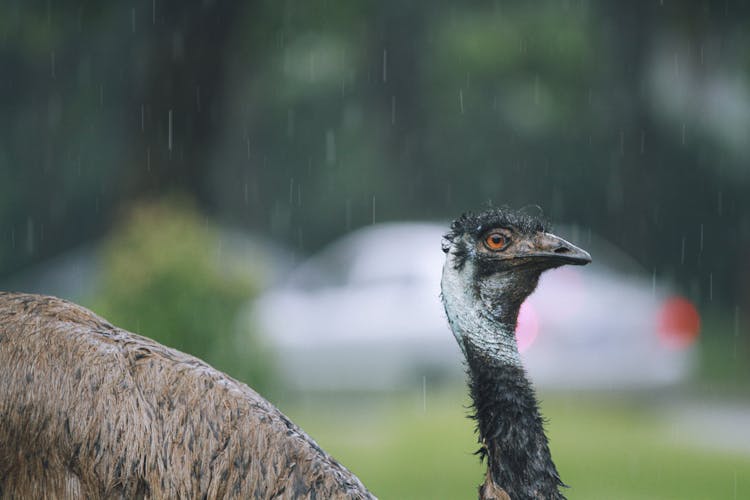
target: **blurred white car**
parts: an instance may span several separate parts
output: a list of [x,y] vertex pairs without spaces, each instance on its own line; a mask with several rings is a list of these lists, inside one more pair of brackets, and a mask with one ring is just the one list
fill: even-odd
[[[447,225],[430,223],[390,223],[367,227],[345,236],[299,266],[286,281],[263,294],[255,304],[253,313],[263,335],[276,351],[281,371],[289,387],[305,390],[397,390],[430,381],[464,380],[462,356],[448,327],[439,295],[441,271],[444,259],[440,244]],[[517,333],[520,349],[534,383],[545,388],[643,388],[677,383],[688,376],[694,364],[692,344],[699,330],[699,319],[694,307],[686,300],[674,296],[615,249],[589,235],[583,238],[565,231],[559,233],[592,253],[594,263],[585,267],[565,267],[544,273],[537,289],[522,306]]]

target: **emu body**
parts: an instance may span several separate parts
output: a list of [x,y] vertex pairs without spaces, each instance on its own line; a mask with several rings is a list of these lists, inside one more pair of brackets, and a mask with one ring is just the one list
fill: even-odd
[[374,498],[354,475],[325,452],[281,412],[247,386],[195,358],[116,327],[80,306],[52,297],[0,292],[0,498],[338,498],[355,499]]

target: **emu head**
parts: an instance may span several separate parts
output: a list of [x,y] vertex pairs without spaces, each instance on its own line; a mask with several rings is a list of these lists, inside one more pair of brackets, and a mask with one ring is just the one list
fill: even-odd
[[515,327],[520,306],[527,296],[533,292],[543,271],[566,264],[583,265],[592,261],[588,253],[559,237],[549,233],[545,222],[533,216],[503,208],[494,208],[478,214],[465,214],[453,222],[443,241],[443,250],[446,254],[441,283],[443,303],[454,335],[465,355],[468,347],[482,351],[490,357],[515,364],[519,363],[515,337]]

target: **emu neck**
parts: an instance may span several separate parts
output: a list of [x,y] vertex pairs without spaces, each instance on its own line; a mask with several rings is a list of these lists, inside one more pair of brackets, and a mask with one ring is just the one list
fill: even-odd
[[[441,285],[443,303],[450,326],[456,340],[466,357],[466,348],[467,342],[493,359],[500,360],[506,364],[522,366],[513,334],[498,334],[503,327],[498,318],[511,314],[509,321],[515,322],[518,312],[518,306],[512,311],[500,304],[487,304],[479,298],[481,292],[473,286],[474,267],[469,263],[463,264],[464,273],[460,272],[454,262],[450,261],[444,268]],[[515,326],[509,326],[505,333],[514,332]],[[466,276],[473,277],[468,280]]]
[[470,391],[474,407],[481,448],[479,452],[488,462],[488,478],[480,492],[481,498],[503,498],[501,488],[514,500],[535,499],[563,499],[557,488],[563,485],[552,461],[533,389],[524,372],[515,340],[515,330],[520,304],[535,288],[540,271],[491,274],[480,279],[477,267],[461,253],[451,252],[444,267],[441,285],[443,302],[452,331],[467,360]]
[[[489,498],[487,491],[498,485],[514,500],[531,499],[564,499],[557,487],[563,486],[551,457],[535,394],[522,366],[505,356],[496,356],[493,351],[474,341],[476,337],[465,336],[463,346],[468,365],[469,383],[481,448],[479,452],[488,464],[488,481],[493,481],[494,485],[486,483],[480,490],[481,498]],[[504,325],[503,330],[514,332],[510,325]],[[501,336],[508,336],[505,332],[495,332]]]

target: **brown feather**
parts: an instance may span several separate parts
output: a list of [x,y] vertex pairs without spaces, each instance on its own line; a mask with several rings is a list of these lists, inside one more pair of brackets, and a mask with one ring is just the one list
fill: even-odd
[[505,490],[496,484],[492,478],[490,470],[488,468],[485,481],[479,488],[479,500],[512,500]]
[[354,475],[325,452],[281,412],[247,386],[195,358],[116,327],[80,306],[52,297],[0,292],[0,497],[17,498],[319,498],[374,498]]

